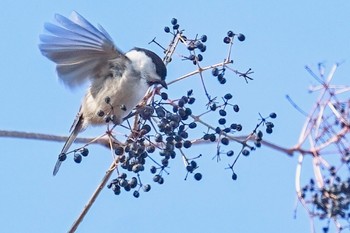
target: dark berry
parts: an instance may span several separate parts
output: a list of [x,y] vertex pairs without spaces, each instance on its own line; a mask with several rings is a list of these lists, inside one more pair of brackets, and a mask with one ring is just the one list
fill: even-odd
[[138,198],[140,195],[139,191],[136,190],[133,192],[133,196],[136,198]]
[[218,75],[218,80],[220,84],[225,84],[226,83],[226,79],[224,77],[222,73]]
[[229,44],[231,41],[230,37],[225,37],[223,40],[224,43]]
[[192,144],[191,141],[187,140],[186,141],[185,140],[183,144],[184,148],[190,148]]
[[227,34],[228,37],[233,37],[235,35],[232,31],[228,31]]
[[266,129],[266,133],[271,134],[273,132],[272,128],[267,127]]
[[206,45],[203,45],[200,50],[203,54],[206,50]]
[[143,184],[143,189],[146,193],[147,192],[151,190],[151,186],[148,184],[144,185]]
[[243,34],[239,33],[237,36],[238,40],[240,41],[244,41],[245,40],[245,36]]
[[117,147],[115,150],[115,154],[118,155],[122,155],[124,152],[124,148],[122,147]]
[[164,183],[164,178],[162,177],[160,177],[159,181],[158,179],[158,184],[160,184],[160,185]]
[[226,119],[224,118],[220,118],[218,121],[218,122],[220,125],[224,125],[226,123]]
[[210,134],[209,139],[211,142],[215,142],[216,141],[216,137],[215,134]]
[[58,158],[60,162],[61,160],[61,162],[65,160],[66,160],[67,156],[66,157],[66,153],[61,153]]
[[195,180],[199,181],[200,180],[202,179],[202,174],[200,173],[196,173],[194,176]]
[[175,24],[174,26],[173,24],[173,29],[176,30],[179,28],[179,24]]
[[266,127],[271,128],[275,127],[273,126],[275,125],[271,122],[266,122],[265,125],[266,123]]
[[164,92],[161,93],[161,97],[163,100],[167,100],[168,98],[168,94]]
[[190,162],[190,164],[193,168],[197,168],[197,162],[193,160]]
[[214,76],[218,76],[219,74],[219,69],[217,68],[213,68],[212,71],[212,75]]
[[224,97],[227,101],[228,100],[232,99],[232,94],[228,93],[227,94],[226,93]]
[[130,181],[129,180],[129,184],[131,188],[135,188],[137,186],[138,182],[136,177],[132,177]]
[[242,151],[242,153],[244,156],[248,156],[250,154],[249,150],[245,149]]
[[157,175],[154,176],[153,179],[154,182],[158,182],[160,180],[161,176],[157,174]]
[[221,116],[226,116],[226,111],[222,109],[221,110],[220,108],[219,113]]
[[195,98],[194,97],[190,97],[188,101],[188,104],[193,104],[195,102]]
[[236,129],[237,131],[241,131],[242,129],[242,125],[238,124],[237,123]]
[[238,105],[234,105],[233,108],[233,109],[235,112],[239,112],[239,106]]
[[203,60],[203,56],[200,54],[198,54],[197,57],[198,61],[202,61]]
[[80,149],[79,152],[80,152],[82,156],[86,157],[89,153],[89,150],[88,149],[84,147],[85,148]]
[[232,174],[232,179],[235,180],[237,180],[237,174],[235,173]]
[[165,28],[164,26],[164,30],[167,34],[168,33],[170,32],[170,28],[166,26]]
[[192,61],[195,60],[195,55],[192,54],[187,58]]
[[196,128],[197,125],[196,122],[192,122],[188,125],[190,129],[192,129]]
[[82,157],[80,153],[75,153],[74,156],[74,161],[77,163],[81,163],[82,159]]
[[150,171],[153,175],[154,174],[157,172],[157,168],[154,166],[153,165],[150,169]]
[[177,19],[176,18],[172,18],[171,20],[171,24],[174,25],[178,24],[177,23]]
[[269,116],[274,119],[275,118],[277,117],[277,114],[275,113],[271,113]]
[[200,39],[203,43],[207,41],[207,36],[206,35],[202,35]]
[[228,145],[229,143],[229,139],[225,137],[221,138],[221,143],[224,145]]
[[191,173],[192,173],[194,169],[191,165],[187,165],[186,168],[187,171]]
[[234,155],[234,151],[232,150],[231,150],[226,153],[228,157],[229,156],[230,157]]
[[155,136],[155,142],[162,142],[163,141],[163,137],[162,134],[157,133]]

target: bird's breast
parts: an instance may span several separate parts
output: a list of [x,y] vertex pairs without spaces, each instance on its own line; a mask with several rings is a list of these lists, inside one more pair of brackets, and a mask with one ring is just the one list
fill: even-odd
[[[117,124],[121,124],[123,118],[127,116],[142,99],[148,89],[148,85],[138,76],[131,76],[129,73],[129,76],[123,76],[120,78],[106,78],[98,83],[93,84],[88,90],[83,101],[81,111],[86,122],[86,124],[91,124],[93,125],[105,123],[105,119],[97,114],[103,111],[105,115],[109,114],[114,115],[115,123]],[[109,102],[105,100],[109,98]]]

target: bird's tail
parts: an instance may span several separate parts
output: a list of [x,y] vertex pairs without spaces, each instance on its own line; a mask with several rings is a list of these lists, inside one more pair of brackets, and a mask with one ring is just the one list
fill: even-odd
[[77,136],[82,129],[82,123],[83,121],[82,116],[77,116],[77,118],[72,127],[71,133],[67,140],[66,141],[59,155],[53,171],[53,173],[54,177],[57,173],[58,172],[63,160],[64,160],[63,157],[65,157],[67,152],[72,144],[75,140]]

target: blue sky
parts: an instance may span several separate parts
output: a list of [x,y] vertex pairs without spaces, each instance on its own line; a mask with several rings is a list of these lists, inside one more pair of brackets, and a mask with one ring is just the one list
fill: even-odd
[[[247,134],[256,125],[259,112],[266,115],[273,111],[277,113],[275,133],[265,138],[286,147],[295,144],[305,119],[284,99],[287,93],[305,112],[311,107],[316,96],[307,94],[307,87],[315,82],[303,67],[307,64],[316,69],[317,62],[324,62],[329,69],[336,62],[345,61],[336,74],[335,83],[348,84],[346,77],[349,73],[350,3],[346,1],[204,1],[124,1],[120,3],[113,1],[62,1],[54,3],[50,1],[1,1],[0,26],[2,30],[0,41],[2,81],[0,88],[0,101],[2,108],[0,129],[66,135],[77,111],[84,92],[84,88],[71,91],[60,84],[54,70],[54,64],[41,55],[37,46],[44,22],[52,21],[55,13],[68,16],[74,9],[94,24],[101,24],[110,34],[119,48],[126,51],[135,46],[148,48],[161,55],[161,49],[147,43],[155,37],[164,46],[172,39],[163,32],[163,27],[170,24],[170,19],[175,16],[188,36],[206,34],[208,50],[204,55],[204,66],[222,61],[226,53],[226,46],[221,42],[228,30],[245,33],[246,42],[234,44],[233,50],[234,68],[241,70],[252,68],[254,81],[247,83],[232,74],[226,88],[230,91],[241,108],[236,120],[243,123]],[[128,192],[116,197],[110,190],[104,189],[77,232],[242,232],[286,232],[310,232],[309,219],[300,205],[297,210],[297,218],[293,219],[296,197],[294,190],[294,177],[297,160],[267,148],[260,149],[248,157],[239,159],[236,169],[238,180],[232,183],[229,171],[224,169],[229,160],[217,163],[211,159],[215,152],[215,145],[194,148],[193,154],[205,153],[199,164],[204,179],[199,183],[191,179],[184,181],[185,172],[180,157],[174,163],[162,186],[153,185],[152,191],[135,200]],[[63,143],[2,138],[0,142],[0,181],[2,185],[0,192],[0,222],[3,232],[64,232],[68,230],[97,185],[111,161],[110,152],[97,146],[91,148],[91,155],[78,166],[71,161],[65,162],[58,176],[52,177],[52,169]],[[176,60],[168,66],[170,80],[193,70],[193,66]],[[193,79],[169,88],[169,95],[175,96],[191,87],[195,89],[200,83]],[[86,130],[84,136],[94,136],[103,133],[103,127]],[[213,93],[222,94],[222,87],[214,81],[209,90]],[[202,94],[198,88],[198,97]]]

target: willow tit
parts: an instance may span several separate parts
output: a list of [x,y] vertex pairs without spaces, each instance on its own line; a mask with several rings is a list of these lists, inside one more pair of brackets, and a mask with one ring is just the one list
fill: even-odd
[[41,43],[39,45],[40,52],[49,59],[56,63],[56,69],[59,77],[63,83],[69,87],[75,87],[90,79],[91,84],[87,91],[75,120],[71,128],[71,133],[63,147],[53,171],[53,175],[56,175],[65,156],[69,148],[76,138],[78,134],[90,125],[100,125],[105,123],[105,119],[98,114],[104,113],[112,116],[113,123],[117,124],[121,124],[123,120],[135,107],[142,99],[151,85],[155,84],[159,84],[167,88],[165,80],[167,71],[162,59],[153,52],[142,48],[134,48],[125,54],[116,48],[109,34],[99,24],[98,29],[76,12],[72,12],[70,19],[58,14],[54,15],[58,24],[46,23],[43,27],[50,33],[41,35],[40,36]]

